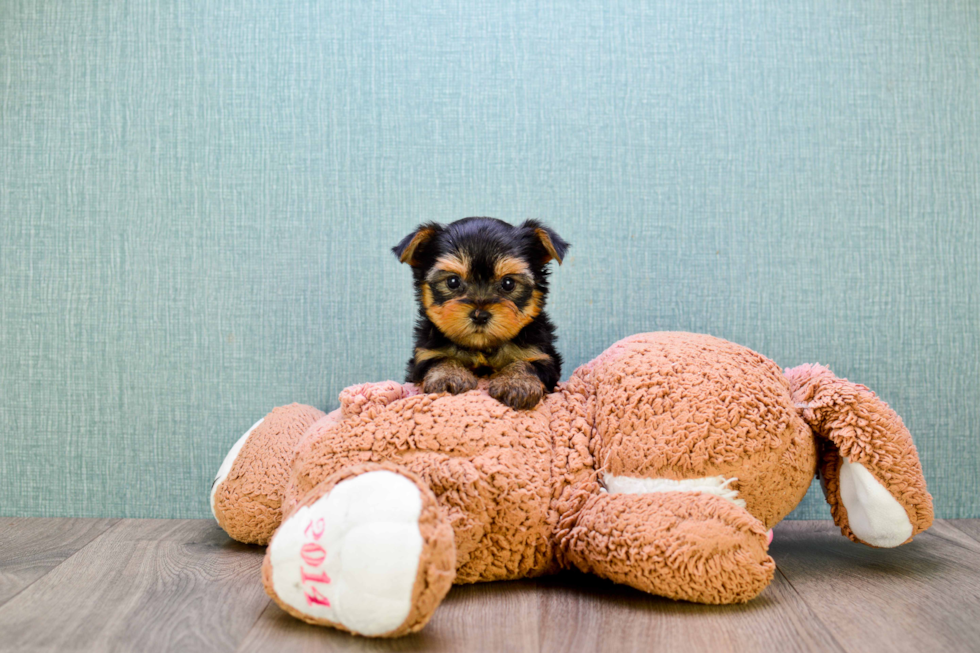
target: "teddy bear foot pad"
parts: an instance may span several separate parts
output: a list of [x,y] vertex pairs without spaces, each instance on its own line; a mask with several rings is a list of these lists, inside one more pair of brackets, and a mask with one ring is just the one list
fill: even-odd
[[270,544],[267,555],[274,598],[308,621],[334,624],[363,635],[381,635],[397,629],[404,623],[412,607],[413,591],[423,547],[419,524],[422,502],[420,491],[412,481],[391,471],[379,470],[362,474],[338,483],[325,495],[309,505],[300,508],[285,520]]
[[868,469],[859,463],[853,463],[846,457],[842,457],[839,479],[841,501],[846,509],[851,530],[860,540],[872,546],[883,548],[890,548],[898,546],[908,540],[913,532],[913,526],[905,510],[886,488],[879,483]]

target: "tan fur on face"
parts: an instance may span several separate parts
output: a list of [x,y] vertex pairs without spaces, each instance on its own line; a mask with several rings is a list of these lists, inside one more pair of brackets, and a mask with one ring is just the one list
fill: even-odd
[[537,317],[541,311],[541,303],[542,295],[541,291],[535,290],[532,293],[532,297],[523,310],[523,313],[532,319]]
[[500,259],[496,262],[494,272],[495,276],[499,279],[507,275],[522,276],[530,276],[530,270],[526,262],[520,258],[507,256]]
[[[472,336],[479,335],[469,316],[474,307],[458,299],[452,299],[440,305],[432,304],[430,292],[429,301],[426,305],[426,313],[429,318],[439,329],[442,333],[455,342],[470,346],[469,341]],[[425,295],[423,291],[423,301],[425,304]]]
[[446,254],[440,257],[436,262],[433,268],[433,273],[446,272],[450,272],[458,275],[465,280],[468,278],[471,262],[470,258],[464,254],[457,254]]
[[492,317],[485,327],[478,328],[468,317],[474,306],[459,299],[452,299],[441,305],[433,304],[431,291],[427,286],[423,286],[422,297],[427,316],[445,335],[458,344],[477,349],[485,349],[495,347],[512,339],[540,313],[540,291],[534,290],[532,298],[521,312],[511,300],[505,300],[486,306]]
[[483,333],[487,340],[492,347],[513,339],[522,329],[533,321],[541,312],[540,300],[542,295],[540,291],[534,290],[530,302],[520,311],[512,301],[506,300],[487,307],[492,316]]
[[[511,340],[541,312],[542,291],[534,290],[526,306],[521,310],[510,300],[504,299],[483,306],[491,315],[490,322],[478,328],[469,317],[475,305],[471,298],[453,298],[439,305],[435,304],[430,284],[439,283],[447,273],[455,274],[466,280],[470,272],[471,260],[465,253],[450,253],[440,257],[427,276],[427,282],[421,287],[421,298],[427,316],[441,332],[457,344],[476,349],[487,349],[496,347]],[[522,278],[523,283],[529,283],[530,270],[526,262],[516,257],[506,256],[495,262],[495,274],[498,279],[509,275]]]
[[506,300],[496,304],[487,307],[492,316],[485,328],[486,335],[498,343],[507,342],[513,338],[528,324],[533,320],[534,316],[518,310],[512,301]]

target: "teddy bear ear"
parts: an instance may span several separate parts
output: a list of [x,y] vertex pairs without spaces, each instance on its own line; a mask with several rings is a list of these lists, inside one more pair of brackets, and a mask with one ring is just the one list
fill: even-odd
[[441,225],[434,223],[420,224],[416,230],[404,238],[396,245],[391,249],[398,258],[401,263],[406,263],[413,267],[419,264],[419,255],[424,248],[424,245],[430,241],[441,229]]
[[560,266],[567,251],[570,247],[569,243],[563,239],[552,229],[535,220],[527,220],[521,226],[522,229],[527,230],[531,232],[539,250],[539,254],[542,259],[543,264],[555,259]]

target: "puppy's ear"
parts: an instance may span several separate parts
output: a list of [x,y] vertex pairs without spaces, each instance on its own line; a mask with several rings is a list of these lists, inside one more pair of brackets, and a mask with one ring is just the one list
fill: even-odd
[[546,263],[553,259],[561,265],[567,251],[570,247],[570,244],[560,237],[555,231],[535,220],[527,220],[521,225],[521,229],[528,231],[533,237],[540,252],[542,259],[542,263]]
[[442,227],[438,224],[434,223],[426,223],[419,226],[416,231],[410,234],[391,249],[400,262],[408,264],[414,268],[419,262],[419,254],[424,245],[431,240]]

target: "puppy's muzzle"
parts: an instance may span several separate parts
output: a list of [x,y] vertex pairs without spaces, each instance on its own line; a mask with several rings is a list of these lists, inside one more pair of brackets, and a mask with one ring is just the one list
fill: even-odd
[[487,324],[492,316],[490,312],[481,308],[477,308],[470,312],[469,317],[474,324],[478,326],[483,326]]

